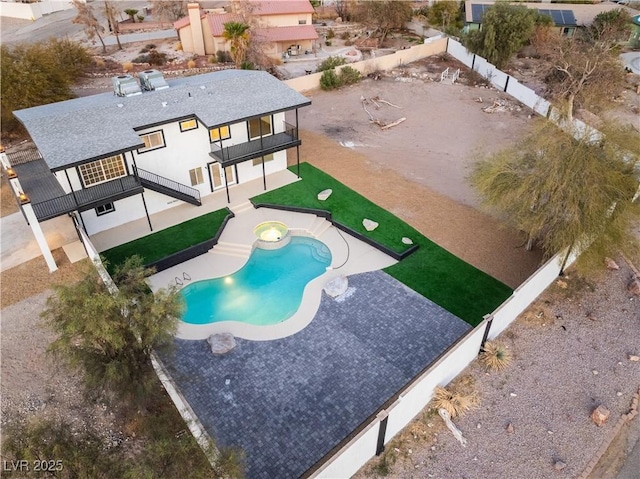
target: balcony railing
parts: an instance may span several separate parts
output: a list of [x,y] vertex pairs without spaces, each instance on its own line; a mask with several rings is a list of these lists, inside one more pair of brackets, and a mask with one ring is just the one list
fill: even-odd
[[98,185],[66,194],[63,196],[39,202],[32,202],[32,206],[39,221],[43,221],[49,219],[77,210],[82,211],[96,207],[107,202],[113,201],[137,194],[142,193],[143,189],[138,178],[134,176],[125,176]]
[[201,205],[201,196],[199,190],[159,175],[140,168],[135,168],[143,186],[147,187],[156,191],[181,199],[188,201],[194,204]]
[[212,149],[210,156],[225,166],[231,165],[259,157],[296,146],[302,144],[298,137],[298,128],[292,125],[284,122],[284,131],[239,144],[227,147],[221,147],[217,144],[212,144]]

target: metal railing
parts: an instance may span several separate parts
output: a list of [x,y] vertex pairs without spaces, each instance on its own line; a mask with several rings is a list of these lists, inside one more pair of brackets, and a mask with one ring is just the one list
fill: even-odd
[[193,198],[200,202],[200,192],[196,189],[178,182],[140,168],[134,167],[134,170],[142,182],[149,182],[160,186],[166,189],[174,191]]
[[211,155],[224,164],[230,162],[236,162],[244,161],[258,157],[262,155],[288,148],[295,145],[299,141],[298,134],[298,128],[286,122],[283,122],[283,131],[238,144],[225,147],[221,147],[216,143],[211,144]]

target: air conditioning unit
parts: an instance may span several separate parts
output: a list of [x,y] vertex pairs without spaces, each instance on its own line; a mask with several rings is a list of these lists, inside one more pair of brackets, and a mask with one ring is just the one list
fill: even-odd
[[138,83],[134,77],[130,75],[120,75],[112,78],[113,90],[115,95],[122,97],[127,97],[141,94],[142,92]]
[[165,80],[162,73],[157,70],[151,69],[139,73],[140,87],[145,91],[149,91],[162,90],[170,87]]

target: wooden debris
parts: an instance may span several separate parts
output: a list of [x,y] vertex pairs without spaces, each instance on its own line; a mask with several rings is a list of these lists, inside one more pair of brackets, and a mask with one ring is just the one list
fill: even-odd
[[383,99],[382,99],[378,96],[372,98],[373,101],[376,101],[380,103],[383,103],[395,108],[401,109],[402,107],[399,106],[391,103]]
[[406,119],[407,118],[403,117],[398,120],[389,124],[382,126],[381,127],[382,130],[385,130],[393,127],[398,125],[406,120]]
[[379,96],[373,97],[368,99],[361,95],[361,103],[364,110],[367,114],[370,122],[380,126],[382,130],[388,129],[398,125],[406,120],[405,116],[391,123],[386,123],[375,117],[373,115],[367,108],[368,103],[373,103],[378,110],[380,107],[380,103],[383,103],[395,108],[402,108],[400,107],[380,98]]

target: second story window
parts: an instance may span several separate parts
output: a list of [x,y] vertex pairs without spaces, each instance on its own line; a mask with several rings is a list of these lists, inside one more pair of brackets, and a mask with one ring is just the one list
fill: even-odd
[[139,136],[144,143],[144,147],[138,149],[138,153],[140,153],[164,147],[165,146],[164,137],[162,131],[157,131],[155,132],[147,133]]
[[214,141],[229,139],[230,137],[230,130],[228,125],[226,125],[221,127],[212,129],[209,131],[210,135],[210,142],[216,142]]
[[263,136],[267,136],[272,134],[272,116],[263,116],[265,117],[251,119],[248,121],[249,137],[250,139],[254,139]]
[[101,183],[127,175],[123,159],[121,155],[111,157],[81,165],[78,167],[83,184],[87,187]]
[[182,132],[188,131],[190,130],[197,129],[198,125],[197,120],[195,118],[183,121],[182,120],[179,124],[181,133]]

